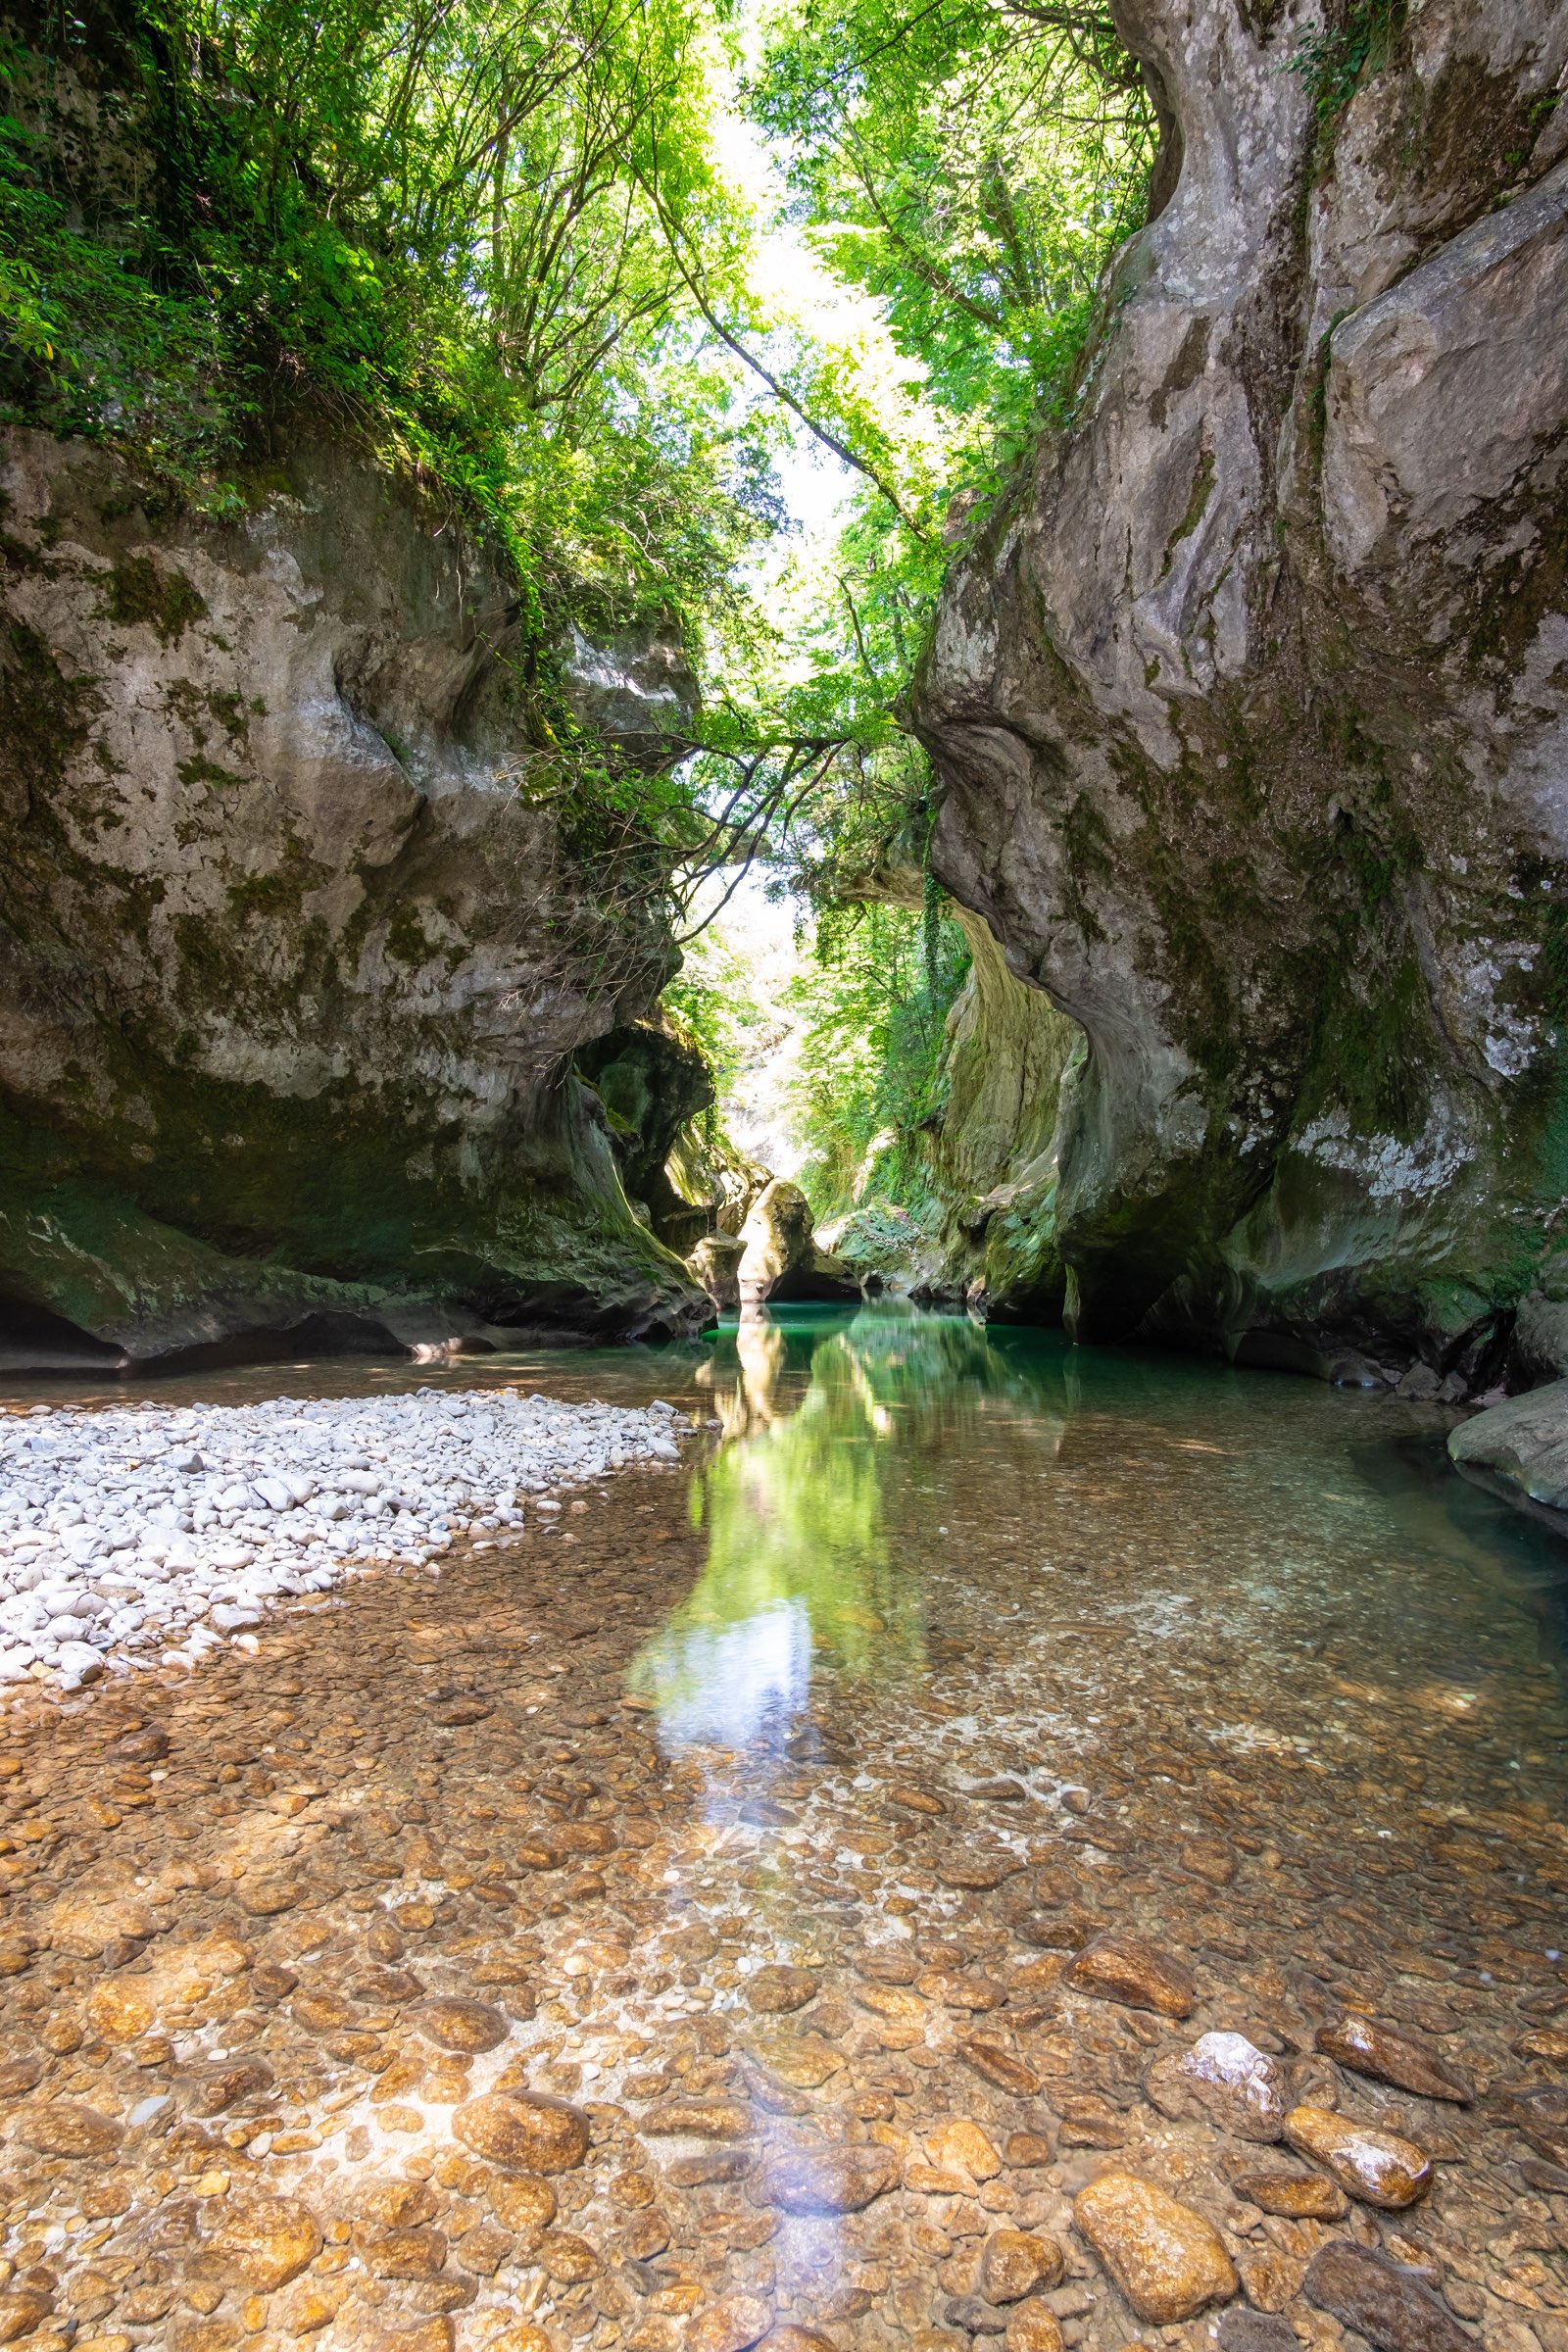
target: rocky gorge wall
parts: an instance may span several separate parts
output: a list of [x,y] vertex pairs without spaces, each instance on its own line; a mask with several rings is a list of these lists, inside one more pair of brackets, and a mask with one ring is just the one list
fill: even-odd
[[[1564,431],[1568,402],[1568,14],[1513,0],[1444,0],[1335,13],[1239,0],[1123,0],[1117,22],[1172,115],[1151,222],[1122,252],[1072,425],[1052,436],[952,568],[914,709],[944,789],[931,861],[942,882],[995,932],[1011,971],[1080,1024],[1086,1044],[1062,1081],[1053,1213],[1071,1328],[1083,1339],[1157,1335],[1316,1372],[1464,1391],[1568,1362],[1561,1217],[1568,1187],[1568,595]],[[1328,86],[1359,30],[1372,51],[1346,104]]]
[[[338,445],[301,443],[281,464],[246,478],[244,513],[223,523],[154,508],[106,450],[18,430],[4,440],[6,612],[0,664],[0,1356],[11,1365],[172,1360],[205,1350],[386,1346],[563,1329],[649,1337],[694,1327],[707,1298],[627,1204],[603,1105],[572,1069],[577,1051],[647,1014],[675,960],[662,922],[606,906],[553,815],[517,790],[540,747],[516,684],[517,614],[503,567],[367,460]],[[694,690],[676,647],[647,631],[569,652],[564,689],[579,717],[635,759],[690,720]]]

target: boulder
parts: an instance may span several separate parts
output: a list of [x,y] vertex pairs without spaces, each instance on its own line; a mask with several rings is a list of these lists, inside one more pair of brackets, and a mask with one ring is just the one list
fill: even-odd
[[1537,1505],[1547,1514],[1568,1512],[1568,1379],[1562,1379],[1486,1409],[1451,1430],[1447,1444],[1450,1458],[1462,1473],[1525,1510]]
[[809,1205],[801,1188],[783,1179],[773,1179],[753,1204],[740,1235],[745,1248],[737,1279],[742,1309],[769,1302],[858,1300],[862,1293],[847,1265],[820,1249],[815,1242]]

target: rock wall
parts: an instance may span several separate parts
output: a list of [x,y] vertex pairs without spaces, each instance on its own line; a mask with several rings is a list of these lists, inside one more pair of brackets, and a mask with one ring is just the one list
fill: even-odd
[[[1144,1332],[1343,1377],[1397,1378],[1417,1363],[1461,1391],[1494,1378],[1568,1195],[1568,14],[1510,0],[1447,0],[1333,12],[1326,33],[1302,0],[1124,0],[1118,20],[1178,125],[1156,179],[1163,207],[1121,254],[1071,428],[1053,435],[953,567],[914,706],[945,789],[932,860],[943,882],[991,925],[1012,971],[1081,1024],[1087,1048],[1062,1086],[1055,1218],[1071,1328],[1088,1340]],[[1346,104],[1298,70],[1307,33],[1330,78],[1359,25],[1373,49]]]
[[[824,1240],[863,1278],[924,1302],[963,1306],[991,1320],[1057,1324],[1063,1311],[1064,1270],[1055,1243],[1056,1125],[1061,1075],[1082,1041],[1075,1025],[1040,992],[1015,979],[985,922],[965,907],[953,910],[970,945],[972,964],[952,1009],[932,1092],[936,1105],[922,1132],[929,1188],[924,1201],[891,1203],[880,1196],[878,1162],[868,1165],[861,1203],[824,1229]],[[876,876],[875,894],[915,906],[921,902],[918,870],[889,868]]]
[[[0,671],[0,1348],[8,1363],[173,1359],[194,1351],[493,1339],[543,1330],[659,1335],[692,1327],[708,1302],[627,1204],[601,1106],[570,1066],[579,1049],[646,1014],[675,958],[661,923],[599,905],[603,884],[526,789],[542,740],[518,678],[516,615],[503,569],[367,461],[335,446],[305,447],[245,482],[245,511],[226,523],[154,509],[106,450],[17,430],[4,443],[6,613]],[[577,713],[643,759],[662,728],[692,716],[692,680],[657,631],[567,666]]]

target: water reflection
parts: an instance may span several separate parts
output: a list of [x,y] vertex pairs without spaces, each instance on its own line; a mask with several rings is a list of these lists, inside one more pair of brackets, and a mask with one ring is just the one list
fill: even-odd
[[886,1687],[926,1668],[925,1561],[941,1544],[937,1489],[919,1479],[923,1462],[944,1457],[990,1399],[1027,1401],[1034,1442],[1051,1447],[1058,1425],[1042,1407],[1039,1371],[1010,1364],[970,1322],[882,1305],[853,1311],[754,1314],[721,1338],[698,1378],[710,1390],[726,1441],[692,1488],[691,1513],[708,1536],[707,1561],[694,1589],[633,1667],[632,1690],[656,1702],[665,1747],[781,1745],[808,1706],[813,1668]]

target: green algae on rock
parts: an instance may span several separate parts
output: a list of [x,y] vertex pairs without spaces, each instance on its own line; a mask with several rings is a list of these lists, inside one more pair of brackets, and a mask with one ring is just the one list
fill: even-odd
[[[297,446],[234,520],[146,512],[122,462],[104,448],[15,429],[5,436],[9,653],[0,674],[0,814],[6,840],[0,1053],[0,1298],[8,1361],[61,1365],[143,1361],[216,1348],[388,1348],[550,1329],[656,1336],[693,1328],[709,1310],[703,1293],[627,1203],[605,1112],[569,1065],[590,1042],[644,1018],[673,961],[662,921],[607,906],[548,813],[517,789],[534,745],[514,663],[517,617],[503,565],[450,527],[437,534],[414,494],[342,445]],[[690,716],[694,687],[670,641],[617,642],[612,694],[597,669],[566,685],[588,725],[641,713],[626,756],[652,758],[647,734],[668,706]]]
[[[1568,857],[1558,778],[1565,715],[1560,435],[1568,406],[1568,121],[1558,103],[1568,25],[1439,1],[1349,88],[1330,132],[1289,61],[1312,12],[1139,0],[1116,23],[1180,125],[1156,213],[1122,252],[1068,425],[1048,434],[951,570],[912,707],[943,787],[930,862],[945,888],[985,917],[1018,973],[1081,1026],[1087,1046],[1062,1084],[1052,1224],[1067,1274],[1068,1327],[1087,1340],[1145,1334],[1348,1381],[1396,1381],[1413,1367],[1463,1396],[1496,1378],[1564,1194],[1562,910]],[[1473,100],[1464,136],[1411,135],[1465,86]]]

